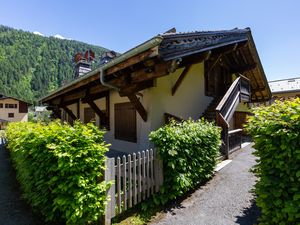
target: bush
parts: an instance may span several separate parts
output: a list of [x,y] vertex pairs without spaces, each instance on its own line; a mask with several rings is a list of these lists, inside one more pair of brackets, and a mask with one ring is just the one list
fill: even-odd
[[300,224],[300,98],[295,100],[283,102],[277,101],[270,106],[257,108],[253,110],[253,115],[248,120],[247,130],[253,137],[255,144],[254,148],[256,149],[254,154],[258,157],[258,163],[253,170],[257,177],[259,178],[255,188],[257,196],[257,204],[261,209],[262,212],[260,220],[261,224],[278,224],[282,225],[289,224]]
[[164,181],[159,194],[154,197],[155,204],[164,204],[168,201],[181,196],[201,182],[205,181],[212,176],[216,164],[221,142],[220,139],[220,129],[211,123],[202,120],[196,121],[189,120],[181,123],[176,123],[173,121],[169,124],[155,131],[150,133],[150,140],[155,144],[158,149],[158,156],[163,160]]
[[43,214],[47,221],[56,221],[68,224],[84,224],[92,221],[96,221],[104,212],[104,208],[106,200],[106,191],[110,185],[102,181],[104,168],[105,158],[104,154],[108,150],[108,146],[104,143],[103,138],[104,132],[100,130],[92,124],[84,125],[79,122],[75,122],[73,127],[56,121],[50,123],[47,126],[40,123],[9,123],[6,132],[8,140],[8,147],[11,153],[11,157],[16,169],[18,179],[22,189],[24,198],[30,203],[33,209]]

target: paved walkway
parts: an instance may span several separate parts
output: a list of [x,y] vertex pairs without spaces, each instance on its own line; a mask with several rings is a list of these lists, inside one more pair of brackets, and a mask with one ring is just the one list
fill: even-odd
[[33,215],[29,207],[21,198],[19,187],[17,182],[15,178],[15,173],[10,163],[9,158],[8,152],[7,152],[0,143],[0,225],[34,225],[43,224],[38,218]]
[[243,149],[239,151],[235,155],[232,162],[218,172],[216,174],[213,179],[204,186],[195,191],[191,196],[186,199],[178,206],[158,215],[152,220],[152,224],[167,225],[218,225],[230,225],[234,224],[247,225],[251,225],[256,224],[259,211],[255,205],[251,191],[256,180],[253,174],[248,171],[255,163],[255,157],[251,154],[253,151],[250,144]]

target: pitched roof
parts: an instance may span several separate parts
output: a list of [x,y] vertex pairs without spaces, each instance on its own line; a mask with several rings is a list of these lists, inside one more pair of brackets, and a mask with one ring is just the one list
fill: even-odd
[[13,97],[5,95],[4,95],[0,93],[0,100],[5,99],[10,99],[8,98],[12,99],[23,102],[27,103],[28,105],[32,105],[32,104],[23,100]]
[[159,48],[159,52],[164,60],[169,60],[184,56],[202,52],[206,51],[226,45],[238,43],[248,40],[248,34],[251,29],[238,29],[218,31],[201,31],[181,33],[168,33],[162,34],[163,40]]
[[270,88],[272,93],[281,93],[292,92],[296,92],[300,91],[300,77],[296,78],[291,78],[279,80],[271,81],[269,83]]
[[270,98],[271,94],[265,74],[261,63],[249,28],[237,29],[218,31],[201,31],[182,33],[171,33],[172,31],[168,33],[160,34],[141,44],[118,56],[106,64],[102,65],[98,68],[64,86],[40,99],[42,102],[46,102],[65,94],[89,83],[99,80],[99,73],[100,69],[104,69],[106,71],[110,69],[114,70],[115,72],[119,70],[119,65],[121,64],[130,58],[154,48],[158,49],[156,56],[164,61],[169,61],[175,59],[180,59],[188,56],[192,56],[201,53],[222,49],[223,47],[247,44],[248,48],[244,48],[244,54],[250,60],[247,62],[243,62],[244,65],[235,65],[238,66],[246,66],[251,64],[256,67],[254,72],[249,72],[249,77],[251,77],[252,86],[256,93],[260,93],[261,99],[259,100],[265,100]]

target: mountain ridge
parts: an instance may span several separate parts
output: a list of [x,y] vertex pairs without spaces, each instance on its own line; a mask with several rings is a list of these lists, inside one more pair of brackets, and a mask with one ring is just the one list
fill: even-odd
[[[62,85],[74,80],[74,68],[73,57],[76,52],[84,52],[90,49],[94,51],[98,60],[103,52],[108,51],[106,48],[85,43],[80,41],[64,39],[59,39],[52,36],[48,37],[35,34],[31,32],[0,25],[0,93],[22,99],[34,103],[40,98],[53,91]],[[97,67],[97,63],[93,63],[93,67]]]

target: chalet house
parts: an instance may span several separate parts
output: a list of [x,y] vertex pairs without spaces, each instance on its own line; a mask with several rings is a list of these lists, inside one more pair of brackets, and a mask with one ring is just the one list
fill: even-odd
[[284,100],[286,99],[298,97],[300,98],[300,77],[296,78],[291,78],[279,80],[271,81],[269,83],[270,88],[274,99],[280,99]]
[[31,104],[16,98],[7,96],[0,94],[0,129],[4,129],[6,126],[8,122],[12,122],[23,121],[23,122],[28,121],[28,106]]
[[224,153],[228,152],[229,136],[236,132],[230,131],[240,127],[245,114],[248,110],[246,102],[263,102],[270,99],[271,93],[249,28],[218,31],[178,33],[173,29],[163,34],[158,35],[101,65],[96,69],[80,76],[75,80],[41,99],[41,102],[51,107],[56,117],[71,122],[78,119],[86,123],[94,119],[96,124],[107,129],[105,137],[106,141],[112,144],[111,149],[128,153],[152,147],[148,139],[148,134],[162,126],[171,117],[178,119],[198,119],[202,116],[214,121],[223,128]]

